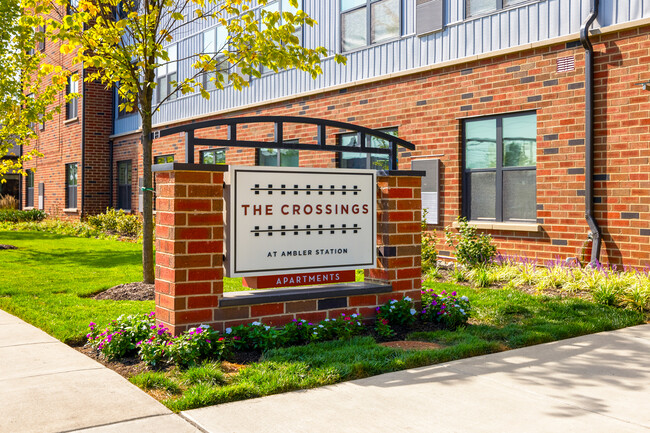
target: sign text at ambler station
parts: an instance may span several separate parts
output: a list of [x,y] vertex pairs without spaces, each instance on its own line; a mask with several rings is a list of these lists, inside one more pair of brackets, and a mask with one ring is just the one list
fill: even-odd
[[311,270],[317,271],[374,268],[376,259],[376,170],[357,170],[301,168],[230,166],[229,228],[228,268],[230,277],[283,274]]

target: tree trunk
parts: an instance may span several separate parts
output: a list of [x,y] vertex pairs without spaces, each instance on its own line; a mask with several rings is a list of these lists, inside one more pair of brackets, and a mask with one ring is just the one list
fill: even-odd
[[[153,206],[153,193],[152,189],[153,185],[152,172],[152,140],[151,136],[152,128],[152,119],[151,115],[144,115],[142,118],[142,134],[141,138],[142,150],[143,174],[143,235],[142,246],[143,282],[151,284],[155,283],[154,263],[154,252],[153,237],[154,233]],[[152,111],[148,110],[149,114]]]

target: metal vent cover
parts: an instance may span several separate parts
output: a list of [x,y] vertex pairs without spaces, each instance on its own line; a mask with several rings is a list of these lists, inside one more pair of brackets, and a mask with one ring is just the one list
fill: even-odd
[[418,36],[426,35],[443,29],[444,25],[444,0],[416,0],[416,32]]
[[573,56],[568,56],[566,57],[558,58],[557,61],[557,65],[556,72],[570,72],[575,70],[575,61]]

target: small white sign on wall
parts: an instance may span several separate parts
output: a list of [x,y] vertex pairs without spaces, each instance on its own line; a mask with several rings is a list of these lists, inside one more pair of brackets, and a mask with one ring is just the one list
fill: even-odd
[[228,250],[226,254],[228,275],[232,277],[286,274],[298,272],[374,268],[376,263],[376,170],[364,170],[231,166],[229,174],[230,187],[228,213]]

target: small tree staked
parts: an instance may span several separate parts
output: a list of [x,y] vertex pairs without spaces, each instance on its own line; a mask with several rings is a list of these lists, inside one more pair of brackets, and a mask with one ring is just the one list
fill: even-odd
[[[136,110],[142,121],[141,137],[143,174],[143,280],[148,283],[154,282],[153,237],[152,142],[153,116],[165,102],[179,94],[198,92],[207,99],[211,96],[205,84],[221,91],[229,83],[239,90],[249,85],[249,77],[260,77],[262,67],[275,71],[294,68],[304,71],[314,78],[323,72],[320,66],[321,58],[327,55],[325,47],[303,48],[295,32],[298,27],[316,25],[315,21],[299,9],[296,0],[284,0],[287,9],[281,14],[265,8],[252,8],[251,0],[80,0],[75,4],[60,0],[55,4],[45,0],[23,0],[32,11],[51,16],[51,10],[65,11],[60,17],[47,19],[47,38],[61,42],[61,53],[76,53],[75,61],[87,68],[85,80],[99,81],[118,90],[121,101],[119,109],[129,111]],[[188,27],[199,21],[206,21],[221,28],[222,41],[216,40],[208,52],[188,53],[180,52],[178,56],[168,50],[175,38],[187,31]],[[194,73],[180,79],[167,75],[166,89],[157,89],[156,69],[173,67],[182,61],[191,61]],[[256,5],[263,6],[267,4],[267,0],[257,0]],[[336,62],[344,62],[344,57],[335,55]],[[209,81],[204,82],[203,75],[208,73]]]

